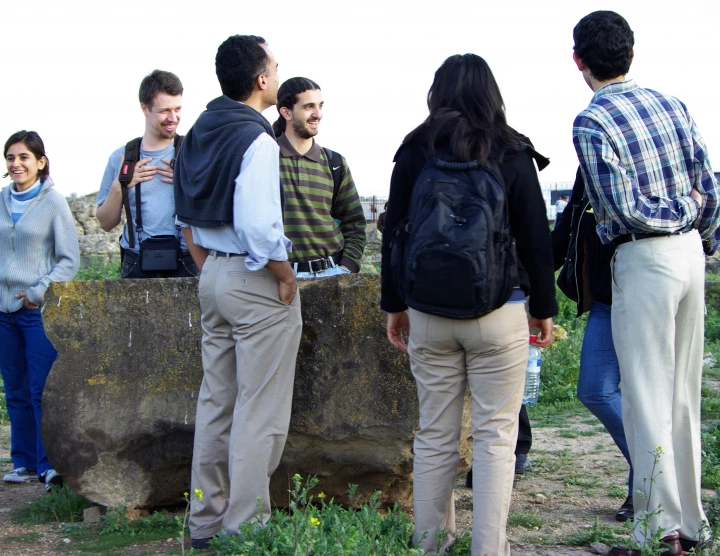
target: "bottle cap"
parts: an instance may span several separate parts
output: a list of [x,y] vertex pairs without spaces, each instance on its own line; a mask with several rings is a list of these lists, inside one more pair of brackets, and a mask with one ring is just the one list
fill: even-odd
[[537,341],[538,340],[538,336],[536,335],[530,335],[529,338],[529,343],[534,345]]

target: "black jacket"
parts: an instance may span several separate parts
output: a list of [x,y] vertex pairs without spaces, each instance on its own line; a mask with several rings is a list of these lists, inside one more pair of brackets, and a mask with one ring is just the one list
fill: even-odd
[[[529,296],[529,311],[532,317],[547,318],[557,315],[551,242],[545,206],[532,157],[529,150],[506,152],[503,162],[499,166],[507,192],[511,230],[515,239],[519,261],[522,266],[519,285]],[[395,290],[390,262],[390,244],[396,224],[407,215],[414,185],[427,159],[422,146],[416,142],[402,144],[396,155],[383,234],[382,261],[382,283],[381,308],[387,312],[401,312],[407,308]],[[438,146],[438,153],[442,154],[442,147]]]
[[555,228],[552,232],[552,244],[555,269],[562,268],[557,283],[565,295],[577,303],[578,316],[589,310],[593,300],[609,305],[612,301],[612,281],[610,263],[615,251],[614,244],[603,244],[597,235],[595,218],[585,192],[584,182],[579,167],[578,169],[569,204],[557,217]]

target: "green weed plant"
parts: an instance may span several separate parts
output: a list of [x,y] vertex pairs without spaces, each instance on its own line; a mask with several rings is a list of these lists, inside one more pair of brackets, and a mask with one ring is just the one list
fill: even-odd
[[27,507],[17,513],[14,518],[17,522],[29,524],[52,523],[66,523],[82,521],[84,510],[95,505],[85,498],[71,491],[67,485],[63,484],[62,486],[54,488],[46,495],[42,495],[35,500],[30,501]]
[[[374,493],[364,504],[360,504],[356,485],[350,485],[349,492],[351,506],[346,508],[327,500],[322,492],[316,496],[310,493],[318,484],[317,478],[309,477],[304,480],[297,473],[292,479],[291,501],[289,511],[275,510],[266,524],[262,523],[262,501],[258,501],[258,516],[254,521],[241,524],[237,535],[220,535],[211,542],[211,549],[222,555],[260,556],[265,555],[289,556],[319,554],[327,556],[343,556],[349,554],[400,556],[421,556],[423,551],[412,546],[413,523],[404,511],[396,505],[383,516],[379,513],[379,493]],[[459,556],[469,553],[469,535],[460,535],[454,544],[450,553]],[[439,549],[444,541],[446,535],[439,535],[435,540]]]

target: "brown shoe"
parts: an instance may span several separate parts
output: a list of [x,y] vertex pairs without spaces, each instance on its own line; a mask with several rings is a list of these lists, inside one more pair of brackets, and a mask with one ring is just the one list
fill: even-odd
[[[667,546],[667,550],[661,553],[661,556],[682,556],[683,549],[681,546],[679,534],[676,531],[661,538],[661,542]],[[641,556],[641,552],[639,550],[626,547],[613,547],[608,554],[608,556]]]

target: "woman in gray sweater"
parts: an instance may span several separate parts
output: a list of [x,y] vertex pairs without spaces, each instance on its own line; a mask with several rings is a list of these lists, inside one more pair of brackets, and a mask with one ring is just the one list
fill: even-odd
[[0,369],[5,390],[7,409],[11,424],[11,454],[14,470],[3,477],[6,482],[23,482],[38,479],[45,483],[46,490],[62,481],[47,459],[40,432],[42,394],[46,380],[57,353],[44,332],[40,308],[50,282],[71,280],[79,268],[79,252],[74,220],[66,200],[60,193],[52,189],[53,183],[49,176],[49,164],[42,140],[36,132],[20,131],[10,137],[4,147],[4,155],[11,184],[2,189],[0,205],[0,346]]

